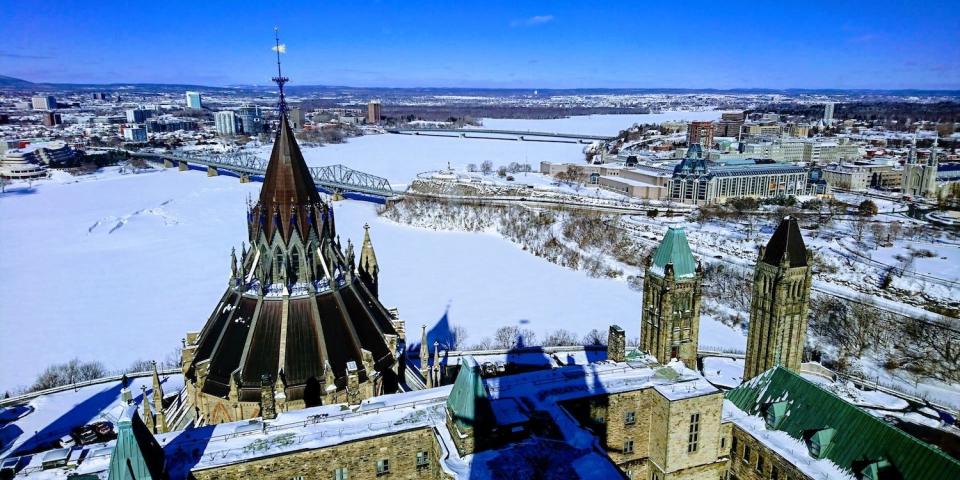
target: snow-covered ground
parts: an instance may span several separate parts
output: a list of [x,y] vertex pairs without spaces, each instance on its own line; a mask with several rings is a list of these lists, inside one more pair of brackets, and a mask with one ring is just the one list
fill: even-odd
[[[115,168],[77,179],[61,174],[33,185],[13,184],[0,198],[0,290],[7,293],[0,305],[0,326],[5,342],[0,351],[0,391],[26,385],[47,365],[73,358],[102,361],[110,368],[122,368],[138,359],[162,359],[178,345],[186,330],[200,330],[227,283],[230,249],[246,239],[245,198],[258,194],[260,183],[243,184],[228,176],[208,178],[201,172],[168,170],[121,176]],[[381,265],[382,301],[397,308],[410,329],[422,324],[432,326],[445,316],[451,324],[465,326],[470,344],[490,335],[500,326],[521,325],[539,333],[563,327],[579,334],[616,323],[625,328],[630,339],[639,335],[640,296],[622,281],[595,279],[536,258],[495,234],[442,232],[403,226],[378,218],[373,204],[349,201],[337,204],[338,229],[343,239],[361,240],[364,224],[368,222]],[[410,182],[419,172],[492,160],[495,166],[512,162],[571,161],[582,159],[581,145],[414,137],[401,135],[374,135],[350,139],[350,143],[303,149],[312,165],[339,163],[385,177],[398,184]],[[596,115],[593,120],[627,125],[640,120]],[[727,343],[704,334],[700,341],[710,345]]]
[[670,111],[657,114],[592,115],[582,116],[575,116],[557,119],[482,119],[482,128],[508,130],[562,133],[572,133],[592,135],[606,135],[613,136],[634,124],[658,124],[666,121],[687,120],[716,120],[720,118],[722,111],[710,110],[712,111]]
[[[27,413],[16,420],[3,424],[0,446],[0,458],[11,455],[18,451],[25,452],[48,448],[49,444],[67,435],[76,427],[99,421],[108,421],[116,425],[119,418],[126,407],[126,403],[121,401],[122,382],[115,380],[40,396],[27,403],[27,410],[20,406],[14,408]],[[146,376],[130,379],[130,391],[136,403],[140,403],[144,391],[148,397],[152,396],[152,376]],[[167,393],[179,391],[183,386],[183,378],[180,374],[161,377],[162,390]]]

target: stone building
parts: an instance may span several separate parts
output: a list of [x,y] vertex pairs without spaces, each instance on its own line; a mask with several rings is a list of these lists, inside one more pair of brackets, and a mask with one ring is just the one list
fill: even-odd
[[743,377],[745,381],[775,366],[782,366],[794,370],[799,370],[805,342],[812,276],[812,270],[808,262],[806,249],[796,218],[785,217],[778,226],[767,245],[761,248],[755,269],[744,373]]
[[344,249],[336,232],[334,207],[321,199],[292,132],[286,113],[282,84],[286,79],[280,78],[280,122],[258,201],[249,203],[247,214],[249,250],[243,245],[239,260],[233,251],[228,287],[201,331],[187,334],[181,367],[187,379],[188,400],[196,409],[201,423],[219,423],[260,416],[265,407],[272,413],[331,403],[357,404],[363,399],[397,390],[397,370],[398,320],[378,301],[378,266],[367,231],[358,270],[352,241]]
[[642,350],[649,353],[664,364],[675,358],[680,360],[689,368],[696,369],[700,317],[702,268],[692,255],[683,229],[670,227],[655,252],[646,258],[643,288],[643,302],[640,345]]
[[938,162],[937,153],[937,140],[931,148],[927,160],[922,162],[917,158],[916,139],[914,138],[907,161],[903,166],[903,170],[901,186],[903,194],[915,197],[926,197],[931,198],[936,197],[938,188],[937,181]]
[[960,462],[943,451],[920,441],[882,419],[840,398],[793,371],[778,366],[727,392],[722,421],[730,426],[730,438],[727,442],[729,459],[729,480],[769,480],[839,478],[854,478],[860,480],[926,480],[960,478]]

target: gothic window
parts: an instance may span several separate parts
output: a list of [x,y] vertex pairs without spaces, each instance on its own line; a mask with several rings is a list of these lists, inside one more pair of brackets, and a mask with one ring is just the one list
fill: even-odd
[[274,256],[275,273],[278,277],[284,273],[284,259],[282,250],[276,249]]
[[293,280],[295,281],[299,278],[300,274],[300,253],[298,248],[294,248],[291,254],[291,265],[293,272]]

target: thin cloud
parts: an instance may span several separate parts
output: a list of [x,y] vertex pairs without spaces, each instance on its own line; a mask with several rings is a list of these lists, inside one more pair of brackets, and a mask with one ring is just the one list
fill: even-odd
[[513,20],[509,25],[514,28],[521,27],[529,27],[541,25],[552,22],[555,18],[553,15],[537,15],[539,16],[534,16],[524,19]]
[[877,34],[868,33],[850,39],[851,42],[856,43],[865,43],[872,42],[880,37]]
[[23,59],[48,59],[52,58],[51,56],[43,55],[21,54],[17,53],[5,52],[0,52],[0,57],[4,58]]

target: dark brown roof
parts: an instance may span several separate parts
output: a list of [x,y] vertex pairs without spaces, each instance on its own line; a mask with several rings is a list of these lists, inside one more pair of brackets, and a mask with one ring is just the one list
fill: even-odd
[[[320,197],[285,114],[283,114],[266,171],[258,202],[252,214],[251,227],[260,222],[268,240],[272,239],[273,233],[279,226],[284,239],[288,239],[294,222],[303,232],[309,222],[308,213],[312,207],[325,205]],[[251,229],[251,242],[255,242],[256,228]],[[296,212],[297,218],[295,222],[291,221],[292,212]]]
[[785,217],[778,226],[766,247],[762,260],[765,263],[777,266],[781,264],[785,257],[791,268],[807,266],[807,254],[805,245],[796,219],[792,217]]

